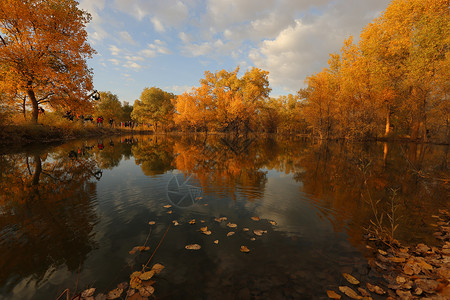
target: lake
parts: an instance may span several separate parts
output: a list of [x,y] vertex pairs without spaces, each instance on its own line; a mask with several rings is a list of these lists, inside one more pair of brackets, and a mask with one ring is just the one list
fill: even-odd
[[[62,145],[32,146],[16,150],[4,149],[0,161],[0,299],[55,299],[68,287],[71,293],[93,287],[106,294],[120,283],[129,280],[132,273],[140,270],[154,253],[149,265],[160,263],[166,268],[153,278],[156,299],[327,299],[326,290],[345,284],[342,273],[346,272],[365,282],[379,282],[384,280],[373,266],[373,253],[366,246],[365,234],[383,214],[381,225],[397,239],[407,245],[421,243],[432,245],[438,243],[433,236],[432,217],[440,208],[449,208],[449,146],[391,143],[318,143],[297,139],[208,136],[181,136],[145,135],[73,141]],[[134,247],[145,245],[151,249],[130,254]],[[200,250],[186,250],[185,245],[200,244]],[[251,251],[245,254],[239,250],[244,245]]]

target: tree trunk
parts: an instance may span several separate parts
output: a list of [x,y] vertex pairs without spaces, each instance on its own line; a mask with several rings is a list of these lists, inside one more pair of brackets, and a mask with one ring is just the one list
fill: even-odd
[[38,120],[38,103],[34,92],[33,89],[29,89],[28,88],[27,93],[30,99],[32,106],[32,122],[37,124]]
[[42,172],[42,167],[41,160],[39,155],[34,155],[34,159],[35,169],[32,178],[32,185],[35,186],[39,184],[40,175]]
[[385,133],[385,137],[387,137],[389,135],[390,131],[390,109],[391,108],[387,107],[386,116],[386,122]]

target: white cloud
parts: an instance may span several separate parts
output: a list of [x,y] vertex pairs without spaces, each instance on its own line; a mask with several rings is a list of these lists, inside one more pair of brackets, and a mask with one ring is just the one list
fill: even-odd
[[151,21],[154,27],[155,31],[160,32],[160,33],[165,32],[165,29],[162,23],[155,17],[150,19],[152,20]]
[[193,87],[194,86],[184,85],[171,85],[173,86],[168,86],[164,87],[164,91],[165,90],[169,92],[173,93],[177,95],[179,95],[187,91],[190,91]]
[[116,46],[115,45],[111,45],[109,48],[110,51],[113,56],[119,56],[123,51]]
[[109,61],[115,65],[119,65],[120,63],[121,62],[117,59],[108,59],[108,61]]
[[128,61],[122,65],[123,67],[135,70],[136,71],[137,71],[143,68],[143,66],[132,61]]
[[132,37],[127,31],[122,31],[118,33],[120,34],[119,35],[121,39],[127,43],[132,45],[136,45],[137,44],[135,40]]

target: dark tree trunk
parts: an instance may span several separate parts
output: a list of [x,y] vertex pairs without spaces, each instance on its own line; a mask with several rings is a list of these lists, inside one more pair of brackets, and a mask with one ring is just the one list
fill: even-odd
[[29,89],[28,88],[27,93],[30,99],[32,106],[32,122],[37,124],[38,120],[38,103],[34,92],[33,89]]

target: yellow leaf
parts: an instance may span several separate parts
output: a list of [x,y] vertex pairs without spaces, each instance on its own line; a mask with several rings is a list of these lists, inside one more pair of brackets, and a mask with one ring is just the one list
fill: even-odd
[[236,228],[237,226],[238,225],[230,222],[226,225],[231,228]]
[[362,297],[358,295],[355,291],[350,288],[346,286],[339,286],[339,290],[349,297],[353,299],[362,299]]
[[228,232],[227,235],[228,238],[230,236],[236,233],[234,232]]
[[191,245],[186,245],[185,248],[189,250],[197,250],[201,249],[201,246],[197,244],[189,244]]
[[250,249],[249,248],[245,246],[241,246],[240,249],[240,251],[246,253],[250,252]]
[[155,274],[159,274],[165,267],[161,264],[157,263],[154,265],[153,266],[151,270],[155,272]]
[[356,278],[351,275],[347,273],[342,273],[342,274],[347,281],[352,284],[356,285],[360,283]]
[[155,272],[153,271],[150,271],[146,272],[140,275],[139,278],[140,279],[146,281],[144,280],[148,280],[150,279],[154,276]]
[[327,290],[327,294],[329,298],[334,299],[341,299],[341,296],[335,292],[331,290]]
[[260,218],[256,216],[252,216],[251,219],[255,221],[260,221]]

